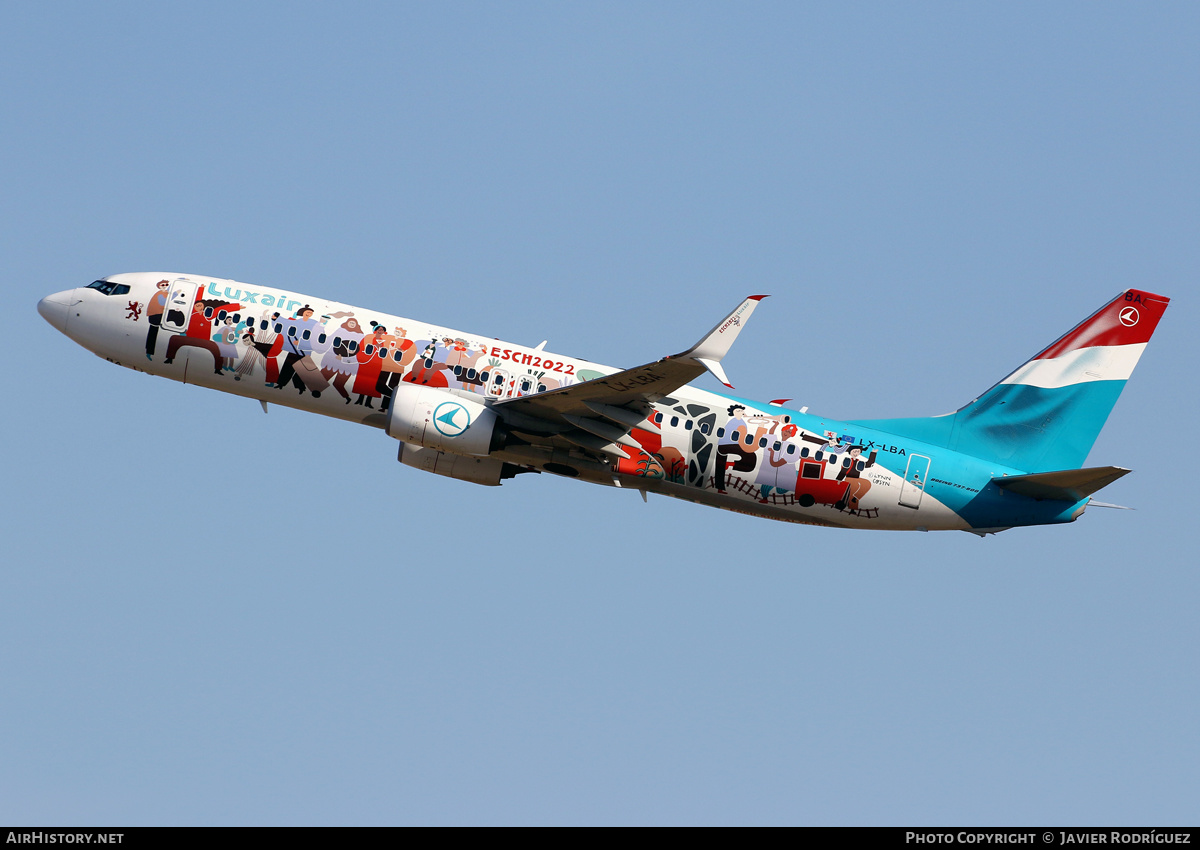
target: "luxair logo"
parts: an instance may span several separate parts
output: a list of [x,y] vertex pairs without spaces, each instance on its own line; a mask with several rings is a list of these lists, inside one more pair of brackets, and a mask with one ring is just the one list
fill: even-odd
[[1125,307],[1120,311],[1119,318],[1122,324],[1128,327],[1135,326],[1138,322],[1139,318],[1139,314],[1136,308],[1132,307]]
[[434,410],[433,419],[434,425],[437,431],[444,436],[453,438],[459,436],[469,428],[471,420],[469,412],[461,403],[450,401],[441,404]]
[[723,334],[728,328],[740,326],[740,315],[747,309],[749,305],[743,305],[735,314],[731,316],[722,324],[717,332]]

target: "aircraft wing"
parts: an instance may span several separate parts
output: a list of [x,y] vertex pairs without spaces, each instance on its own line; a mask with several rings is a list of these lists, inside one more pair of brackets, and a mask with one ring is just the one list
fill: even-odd
[[560,436],[568,442],[597,451],[624,456],[616,445],[641,448],[626,435],[652,412],[648,404],[663,398],[708,371],[724,384],[732,388],[720,364],[763,295],[755,295],[745,299],[694,346],[684,352],[607,376],[539,393],[497,402],[491,407],[511,429],[526,435]]

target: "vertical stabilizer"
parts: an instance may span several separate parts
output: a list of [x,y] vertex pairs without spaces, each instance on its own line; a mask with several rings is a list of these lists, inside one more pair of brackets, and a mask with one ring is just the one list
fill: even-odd
[[860,424],[1002,463],[1031,473],[1081,467],[1170,301],[1167,297],[1131,289],[1122,293],[976,399],[954,413],[940,417],[864,421]]

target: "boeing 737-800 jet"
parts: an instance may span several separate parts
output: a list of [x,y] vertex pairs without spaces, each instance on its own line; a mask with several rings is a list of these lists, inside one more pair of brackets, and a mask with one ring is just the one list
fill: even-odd
[[276,289],[193,275],[133,272],[44,297],[37,309],[51,325],[102,358],[141,372],[305,410],[379,428],[399,443],[399,461],[424,471],[489,486],[526,472],[546,472],[605,485],[636,489],[775,520],[846,528],[960,530],[983,534],[1020,526],[1069,522],[1079,518],[1098,490],[1129,471],[1118,467],[1080,468],[1170,300],[1144,291],[1128,289],[973,401],[951,414],[926,418],[842,421],[690,386],[706,370],[732,390],[720,363],[764,296],[749,296],[695,345],[679,354],[624,371],[533,348]]

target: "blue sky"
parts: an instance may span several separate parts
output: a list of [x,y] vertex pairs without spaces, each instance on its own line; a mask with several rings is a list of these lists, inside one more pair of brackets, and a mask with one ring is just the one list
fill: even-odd
[[[747,823],[848,824],[1194,824],[1200,801],[1197,639],[1196,291],[1200,213],[1200,13],[1193,4],[350,4],[118,4],[16,4],[0,34],[0,244],[11,295],[0,521],[0,822],[64,824]],[[57,334],[34,311],[39,297],[114,272],[189,271],[313,294],[618,365],[635,365],[689,345],[747,293],[772,293],[724,364],[739,392],[846,418],[939,414],[964,403],[1127,286],[1175,299],[1088,461],[1135,469],[1102,495],[1137,511],[1091,510],[1073,526],[1016,530],[983,540],[964,534],[859,533],[790,526],[536,475],[484,489],[400,467],[384,434],[115,369]]]

